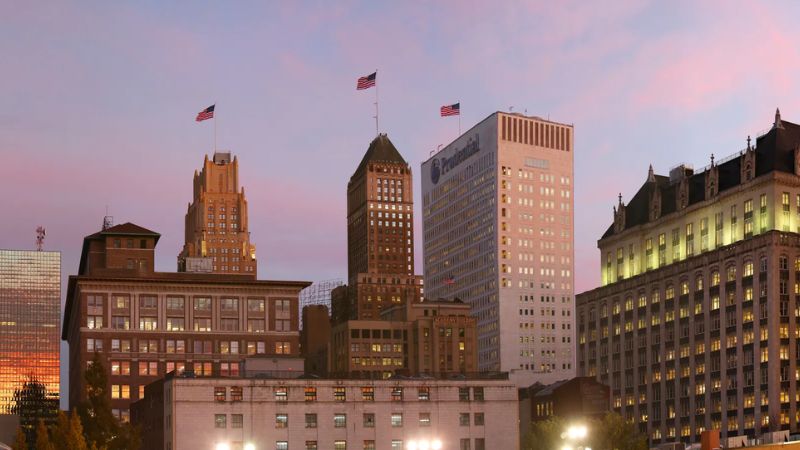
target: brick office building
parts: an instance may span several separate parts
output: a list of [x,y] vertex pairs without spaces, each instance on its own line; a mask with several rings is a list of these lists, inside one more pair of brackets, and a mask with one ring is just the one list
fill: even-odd
[[131,223],[124,223],[85,237],[78,274],[69,277],[62,336],[69,344],[69,407],[74,409],[84,391],[83,372],[95,354],[99,352],[108,371],[112,406],[119,418],[126,419],[130,402],[142,397],[144,385],[171,371],[192,371],[195,376],[236,376],[239,372],[241,359],[248,354],[297,355],[299,351],[298,320],[298,293],[310,282],[256,280],[253,274],[224,274],[156,272],[153,268],[155,247],[161,235]]
[[602,286],[577,296],[579,375],[595,377],[611,387],[611,408],[637,423],[653,445],[669,442],[699,442],[703,430],[719,429],[726,442],[741,441],[741,436],[768,438],[775,433],[798,430],[798,367],[800,318],[800,125],[784,122],[777,112],[772,129],[757,138],[753,148],[748,137],[747,148],[721,161],[715,161],[697,173],[684,164],[672,170],[669,177],[656,175],[651,168],[643,185],[626,205],[619,198],[612,224],[598,242],[601,253]]

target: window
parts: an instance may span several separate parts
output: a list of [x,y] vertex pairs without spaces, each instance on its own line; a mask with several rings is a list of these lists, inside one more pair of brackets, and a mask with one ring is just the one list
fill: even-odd
[[401,413],[392,413],[391,416],[391,426],[394,427],[402,427],[403,425],[403,414]]
[[248,299],[248,312],[264,312],[265,310],[265,303],[263,299]]
[[469,401],[469,388],[467,387],[459,387],[459,400],[462,401]]
[[239,320],[235,318],[220,318],[220,330],[225,331],[238,331],[239,327]]
[[391,450],[404,450],[403,444],[403,440],[393,439],[391,442]]
[[484,388],[482,387],[473,387],[473,400],[476,401],[484,401]]
[[363,427],[366,428],[374,428],[375,426],[375,414],[373,413],[364,413],[363,416]]
[[158,361],[139,361],[139,376],[158,376]]
[[394,387],[392,390],[391,396],[391,400],[394,401],[403,401],[403,388],[401,387]]
[[305,428],[317,428],[317,414],[313,413],[309,413],[305,414]]
[[461,438],[460,441],[460,445],[459,449],[462,450],[470,450],[471,448],[470,443],[470,439],[468,438]]
[[346,389],[343,387],[334,387],[334,400],[338,402],[342,402],[346,401]]
[[288,401],[288,388],[284,387],[275,387],[274,390],[274,397],[275,401],[280,402],[284,402]]
[[[305,441],[305,450],[318,450],[317,441]],[[345,447],[343,448],[346,448],[346,444]]]
[[366,450],[375,450],[375,441],[373,440],[364,440],[363,449]]
[[114,375],[126,376],[130,375],[130,361],[115,361],[111,360],[111,374]]
[[130,399],[130,385],[125,385],[111,384],[111,399]]
[[147,296],[143,295],[139,298],[140,304],[139,303],[140,308],[156,308],[157,306],[157,297],[148,295]]
[[468,413],[460,413],[459,416],[459,425],[462,426],[469,426],[470,424],[470,414]]
[[347,449],[347,445],[345,440],[335,440],[334,443],[334,450],[345,450]]
[[276,441],[276,450],[288,450],[288,441]]
[[422,387],[418,388],[418,400],[421,401],[429,401],[430,399],[430,388],[428,387]]
[[103,316],[98,315],[96,316],[87,316],[87,327],[90,329],[101,329],[103,326]]
[[247,342],[247,355],[261,354],[265,354],[265,342]]
[[239,341],[219,341],[219,352],[222,354],[239,354]]
[[167,297],[166,301],[168,310],[177,310],[184,311],[184,298],[180,297]]
[[88,352],[103,351],[103,340],[101,339],[87,339],[86,342],[87,343],[87,347],[86,347]]
[[476,438],[475,441],[475,450],[485,450],[485,439],[483,438]]
[[238,298],[224,298],[220,300],[220,312],[238,312]]
[[185,318],[168,317],[166,320],[166,327],[167,331],[185,331]]
[[227,416],[224,414],[215,414],[215,428],[227,428]]
[[241,414],[232,414],[231,417],[231,428],[243,428],[243,415]]
[[194,331],[200,331],[202,332],[207,331],[211,331],[211,318],[194,318]]
[[194,354],[212,354],[212,341],[208,340],[197,340],[197,339],[193,341],[194,347]]
[[484,419],[484,413],[475,413],[474,416],[474,424],[477,426],[483,426],[485,422]]
[[139,329],[141,330],[152,331],[157,330],[158,326],[156,317],[140,317],[139,322]]
[[362,401],[374,401],[374,387],[363,387],[361,388],[362,396]]
[[130,340],[126,339],[121,340],[117,339],[112,339],[111,348],[112,352],[130,352],[131,344]]
[[112,316],[112,320],[111,324],[113,329],[126,330],[130,329],[130,318],[127,316]]
[[286,341],[276,341],[275,344],[275,353],[278,354],[290,354],[291,352],[291,346],[290,342]]
[[225,402],[226,400],[226,388],[224,387],[215,387],[214,390],[214,400],[218,402]]
[[431,418],[430,413],[420,413],[419,416],[419,426],[422,427],[429,427],[431,424]]
[[240,386],[234,386],[230,388],[231,396],[231,401],[242,401],[243,399],[243,388]]
[[280,414],[276,414],[275,428],[281,429],[288,428],[288,414],[282,413]]
[[221,362],[220,365],[219,375],[223,377],[235,377],[239,376],[240,369],[238,362]]
[[334,427],[337,428],[345,428],[346,426],[346,414],[342,413],[335,413],[334,416]]
[[316,387],[305,387],[304,392],[304,397],[306,402],[315,402],[317,399],[317,392]]
[[211,312],[211,298],[203,297],[199,297],[194,299],[194,311],[204,311]]
[[114,296],[113,299],[112,303],[112,307],[116,309],[129,309],[130,305],[130,298],[127,296]]
[[253,332],[264,333],[266,330],[265,325],[265,321],[262,319],[248,319],[247,326],[247,332]]

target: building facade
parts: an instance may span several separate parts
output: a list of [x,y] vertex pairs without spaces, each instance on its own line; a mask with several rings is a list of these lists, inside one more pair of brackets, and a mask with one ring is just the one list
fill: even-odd
[[[143,448],[173,450],[208,448],[227,448],[241,450],[249,443],[258,449],[405,450],[411,448],[435,448],[469,450],[518,449],[518,404],[516,387],[506,379],[439,380],[431,378],[390,380],[210,378],[204,379],[169,376],[146,387],[144,400],[134,404],[134,423],[142,427]],[[427,446],[413,446],[412,442],[428,442]]]
[[310,284],[306,282],[256,280],[252,274],[214,274],[157,272],[153,270],[154,253],[159,234],[130,223],[108,228],[85,238],[78,275],[69,278],[62,336],[69,344],[69,408],[74,408],[82,398],[84,390],[83,373],[95,354],[99,354],[108,372],[112,407],[120,418],[127,419],[130,402],[142,397],[144,386],[166,373],[187,371],[196,376],[237,376],[243,356],[256,354],[297,356],[299,352],[298,319],[298,293]]
[[308,305],[302,307],[301,316],[303,325],[300,331],[300,350],[305,362],[305,372],[319,376],[327,376],[330,365],[329,354],[331,335],[331,321],[329,316],[328,309],[325,305]]
[[59,337],[61,277],[61,256],[59,252],[11,250],[0,250],[0,413],[7,414],[13,404],[14,394],[31,376],[44,385],[50,396],[57,400],[59,391],[60,345]]
[[496,112],[486,118],[422,164],[422,186],[426,295],[433,298],[459,297],[471,305],[478,319],[479,369],[508,371],[521,388],[537,382],[548,383],[574,376],[573,281],[573,201],[572,196],[574,131],[572,126],[521,115]]
[[389,378],[398,373],[415,375],[422,374],[467,374],[477,372],[477,319],[471,315],[471,306],[460,301],[426,300],[420,303],[409,303],[384,309],[379,320],[350,320],[334,326],[331,336],[331,373],[352,377],[375,378]]
[[744,150],[711,165],[696,173],[686,165],[678,166],[668,177],[655,175],[651,169],[643,186],[626,205],[620,198],[614,210],[613,223],[598,242],[601,253],[602,286],[577,297],[579,375],[592,376],[611,387],[611,407],[630,420],[635,420],[653,445],[668,442],[699,442],[702,431],[718,429],[729,444],[739,437],[756,438],[798,429],[797,391],[800,321],[800,182],[800,126],[782,121],[778,112],[772,128]]
[[256,278],[257,268],[255,245],[251,244],[248,222],[248,209],[244,189],[239,183],[238,160],[229,153],[216,152],[211,160],[205,157],[203,167],[199,173],[195,171],[193,183],[193,200],[188,206],[185,218],[185,244],[178,258],[178,271],[248,274]]
[[[332,291],[339,287],[345,285],[344,281],[339,279],[333,279],[314,282],[312,285],[300,292],[300,310],[307,306],[318,305],[325,306],[329,316],[332,308]],[[300,328],[303,329],[303,318],[301,314]]]
[[333,313],[334,317],[342,315],[341,311],[346,310],[347,319],[378,319],[381,309],[402,303],[420,301],[422,294],[422,278],[414,275],[413,196],[411,168],[385,134],[380,134],[372,142],[348,183],[347,192],[348,270],[348,287],[337,292],[343,292],[342,301],[331,306],[340,310]]

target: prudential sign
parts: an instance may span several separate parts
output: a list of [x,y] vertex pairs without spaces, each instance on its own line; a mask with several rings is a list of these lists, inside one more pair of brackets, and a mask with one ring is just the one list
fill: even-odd
[[479,135],[475,134],[474,138],[470,138],[464,147],[454,152],[452,156],[448,158],[446,157],[434,158],[432,163],[431,172],[431,180],[433,184],[437,184],[441,176],[445,174],[456,167],[465,160],[476,153],[480,150],[479,141]]

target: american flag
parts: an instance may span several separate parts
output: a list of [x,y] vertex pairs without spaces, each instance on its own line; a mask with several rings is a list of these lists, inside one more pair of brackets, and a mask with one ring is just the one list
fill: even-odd
[[440,110],[441,117],[460,115],[460,103],[450,105],[442,106]]
[[448,278],[444,280],[444,284],[447,285],[454,285],[455,283],[455,279],[453,275],[451,274]]
[[214,113],[215,105],[212,105],[197,114],[196,121],[199,122],[205,120],[210,119],[214,117]]
[[371,74],[363,77],[360,77],[357,81],[357,90],[363,90],[375,86],[376,82],[376,77],[377,71]]

